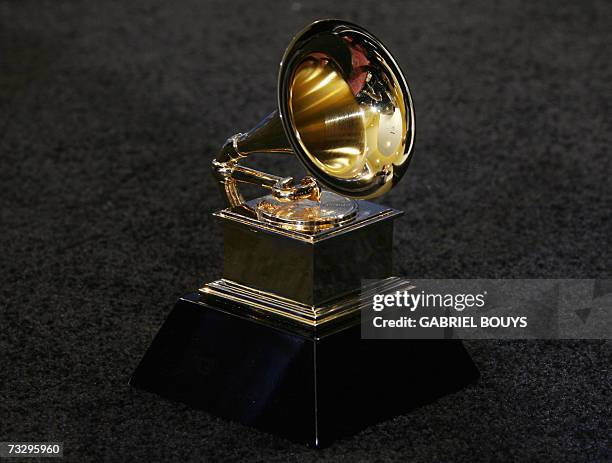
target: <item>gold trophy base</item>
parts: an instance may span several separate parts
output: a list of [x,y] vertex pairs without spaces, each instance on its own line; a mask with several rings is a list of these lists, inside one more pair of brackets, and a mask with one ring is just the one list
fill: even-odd
[[[292,203],[272,202],[268,196],[247,203],[248,208],[232,208],[223,210],[215,214],[221,220],[224,230],[224,267],[222,279],[207,284],[199,290],[205,298],[211,298],[217,306],[227,300],[232,308],[242,307],[258,316],[279,317],[286,321],[314,327],[358,313],[364,302],[376,292],[383,292],[402,285],[401,280],[392,278],[393,223],[401,212],[369,202],[350,200],[329,192],[324,192],[321,203],[304,200]],[[376,280],[377,284],[363,285],[368,280]],[[256,216],[249,215],[248,211],[258,211]],[[259,218],[267,213],[265,221]]]

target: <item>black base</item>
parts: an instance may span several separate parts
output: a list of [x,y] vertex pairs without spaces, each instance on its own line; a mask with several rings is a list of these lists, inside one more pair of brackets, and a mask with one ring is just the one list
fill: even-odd
[[350,435],[370,425],[403,413],[460,389],[478,378],[479,372],[459,340],[361,340],[359,324],[334,332],[316,334],[274,326],[260,321],[232,314],[206,304],[199,293],[190,293],[178,301],[130,380],[130,385],[208,411],[213,414],[283,436],[292,440],[317,447],[327,445],[337,438]]

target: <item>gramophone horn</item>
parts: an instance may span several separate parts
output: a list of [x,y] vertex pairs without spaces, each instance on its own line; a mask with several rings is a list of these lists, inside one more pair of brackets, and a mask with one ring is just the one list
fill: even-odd
[[[390,190],[402,177],[410,161],[414,138],[414,111],[410,92],[399,66],[379,40],[359,26],[339,20],[324,20],[313,23],[297,35],[287,48],[281,63],[278,82],[278,108],[251,131],[230,137],[213,162],[213,169],[231,206],[238,206],[244,203],[236,185],[240,182],[253,183],[269,189],[273,197],[280,201],[319,200],[321,194],[318,183],[339,195],[360,199],[374,198]],[[305,168],[314,177],[307,177],[297,184],[290,178],[284,178],[260,172],[240,165],[240,160],[254,152],[295,153]]]

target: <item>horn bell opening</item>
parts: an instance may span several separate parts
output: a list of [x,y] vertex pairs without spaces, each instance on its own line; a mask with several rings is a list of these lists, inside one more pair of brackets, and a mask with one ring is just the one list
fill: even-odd
[[387,192],[401,179],[410,161],[414,139],[414,112],[410,92],[401,71],[389,53],[379,41],[359,26],[340,21],[328,20],[314,23],[298,35],[289,46],[283,59],[279,76],[279,108],[284,129],[293,149],[308,171],[326,187],[342,195],[360,199],[373,198]]

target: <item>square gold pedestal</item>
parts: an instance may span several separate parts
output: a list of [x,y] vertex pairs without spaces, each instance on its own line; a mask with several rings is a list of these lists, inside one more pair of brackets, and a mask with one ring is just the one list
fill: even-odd
[[[382,280],[392,277],[393,222],[402,212],[360,200],[356,218],[349,224],[312,233],[284,229],[267,224],[238,210],[226,209],[215,214],[222,222],[224,229],[224,259],[223,278],[204,286],[200,291],[210,298],[227,299],[255,310],[262,314],[277,315],[308,325],[317,326],[349,315],[359,310],[359,296],[363,280]],[[388,280],[383,286],[391,285],[396,281]]]

